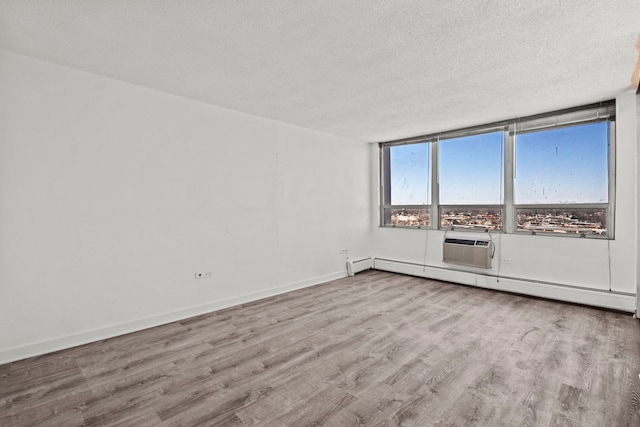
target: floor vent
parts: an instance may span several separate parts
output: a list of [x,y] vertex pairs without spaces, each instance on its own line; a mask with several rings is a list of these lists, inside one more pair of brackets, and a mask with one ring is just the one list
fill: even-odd
[[491,241],[483,240],[447,238],[445,238],[443,245],[443,262],[470,266],[482,268],[491,268],[492,251],[493,245]]
[[369,257],[357,260],[348,260],[346,264],[347,264],[347,271],[349,276],[353,276],[357,273],[372,268],[372,259]]

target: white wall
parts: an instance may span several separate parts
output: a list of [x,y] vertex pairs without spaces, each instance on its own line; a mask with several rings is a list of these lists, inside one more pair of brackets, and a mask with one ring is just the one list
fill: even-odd
[[[372,231],[372,253],[374,257],[476,273],[503,276],[526,281],[607,291],[611,288],[614,293],[635,294],[637,273],[636,210],[637,191],[636,186],[636,96],[629,92],[617,98],[617,130],[615,240],[582,239],[493,233],[493,237],[496,244],[496,253],[491,270],[467,268],[442,263],[442,243],[444,235],[443,231],[383,228],[377,226],[377,219]],[[370,155],[372,170],[378,171],[378,147],[372,144]],[[479,236],[475,233],[449,232],[448,236]],[[375,203],[373,207],[377,218],[378,188],[373,188]],[[511,264],[500,263],[503,258],[511,258]],[[493,283],[492,287],[501,288],[501,283]],[[379,179],[376,172],[375,180]]]
[[[266,120],[169,95],[30,58],[0,51],[0,318],[0,363],[118,334],[346,275],[344,247],[354,256],[367,254],[371,218],[367,214],[372,186],[368,144]],[[212,279],[194,280],[194,271],[213,271]]]
[[[378,150],[376,146],[283,124],[168,95],[30,58],[0,51],[0,344],[0,363],[119,334],[346,275],[342,249],[347,247],[352,258],[367,255],[449,269],[441,260],[443,232],[378,228]],[[631,93],[617,98],[617,192],[616,239],[612,241],[495,234],[498,260],[510,257],[512,264],[498,264],[490,271],[456,267],[472,274],[498,274],[505,277],[599,290],[635,294],[638,273],[636,150],[640,101]],[[213,271],[212,279],[194,280],[194,271]],[[486,286],[515,290],[504,281]],[[609,250],[612,276],[609,284]]]

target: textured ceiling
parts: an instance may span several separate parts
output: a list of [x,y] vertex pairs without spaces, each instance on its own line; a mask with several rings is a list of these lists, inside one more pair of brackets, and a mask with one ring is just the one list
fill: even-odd
[[640,31],[640,1],[474,0],[461,1],[317,0],[209,0],[205,1],[95,0],[1,0],[0,5],[0,48],[162,91],[304,127],[368,141],[381,141],[474,125],[609,99],[630,89],[638,56],[636,45]]

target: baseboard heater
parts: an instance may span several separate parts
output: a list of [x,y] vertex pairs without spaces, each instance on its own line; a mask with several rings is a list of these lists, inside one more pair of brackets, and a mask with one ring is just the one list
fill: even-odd
[[483,268],[491,268],[491,264],[493,247],[493,242],[486,240],[463,239],[451,238],[445,238],[443,245],[443,262]]
[[348,260],[346,264],[347,264],[347,271],[349,276],[353,276],[357,273],[369,269],[373,266],[371,257],[361,259],[357,260]]
[[494,272],[487,270],[465,271],[456,269],[452,266],[432,266],[404,261],[374,258],[374,266],[376,270],[408,275],[442,281],[528,295],[545,298],[612,309],[632,313],[635,309],[635,295],[612,292],[607,290],[579,288],[567,284],[548,282],[543,282],[526,278],[497,276]]

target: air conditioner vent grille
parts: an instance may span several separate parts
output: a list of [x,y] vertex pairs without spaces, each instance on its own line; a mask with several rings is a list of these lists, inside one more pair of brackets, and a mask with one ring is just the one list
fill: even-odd
[[486,240],[446,238],[443,243],[443,262],[482,268],[491,268],[491,264],[493,243]]

